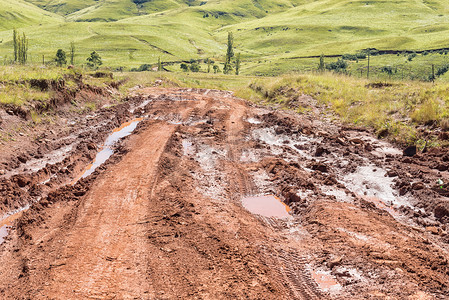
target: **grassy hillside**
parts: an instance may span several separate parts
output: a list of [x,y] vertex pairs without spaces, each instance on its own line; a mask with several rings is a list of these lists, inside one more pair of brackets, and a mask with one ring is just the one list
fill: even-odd
[[18,0],[10,1],[12,0],[0,0],[0,30],[6,30],[11,29],[15,27],[20,27],[33,26],[58,22],[60,22],[61,18],[52,13],[39,8],[24,1]]
[[[145,63],[155,63],[160,56],[163,61],[176,61],[211,57],[220,61],[224,55],[227,31],[234,32],[237,52],[241,52],[243,61],[242,69],[245,74],[277,74],[293,71],[303,71],[316,68],[319,59],[303,58],[309,56],[353,53],[368,48],[388,50],[418,50],[444,48],[449,47],[449,2],[442,0],[405,0],[401,1],[359,0],[204,0],[100,0],[28,0],[28,5],[18,0],[12,1],[29,9],[22,12],[33,17],[25,18],[17,14],[10,17],[13,21],[7,20],[5,16],[0,21],[2,28],[22,27],[30,38],[31,61],[40,62],[43,55],[51,59],[58,48],[68,49],[70,41],[75,41],[77,48],[77,63],[83,63],[91,50],[98,50],[108,66],[132,68]],[[380,69],[386,65],[393,65],[401,74],[408,69],[424,70],[429,61],[438,65],[446,64],[446,56],[418,57],[409,63],[406,58],[390,55],[373,59],[373,66]],[[0,35],[4,42],[0,46],[0,57],[5,61],[12,48],[10,31],[2,31]],[[349,69],[353,74],[363,73],[364,60],[357,63],[351,63]],[[55,13],[62,15],[65,20],[55,17]],[[7,5],[5,0],[0,0],[1,5]],[[172,69],[180,69],[178,65]]]

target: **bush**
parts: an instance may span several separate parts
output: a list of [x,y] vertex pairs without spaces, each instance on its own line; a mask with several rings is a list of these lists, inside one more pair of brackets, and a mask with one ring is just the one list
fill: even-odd
[[345,70],[346,70],[348,65],[346,61],[342,59],[338,59],[337,62],[333,62],[329,64],[326,65],[326,69],[329,70],[331,70],[337,72],[341,72]]
[[386,73],[390,75],[392,75],[393,71],[392,67],[390,66],[384,66],[383,68],[382,66],[381,72]]
[[447,65],[443,65],[443,66],[438,68],[436,74],[434,74],[438,77],[445,74],[445,73],[449,71],[449,64],[445,64]]
[[180,67],[183,71],[187,72],[189,69],[188,65],[186,63],[182,63],[180,66]]
[[413,53],[409,54],[407,58],[409,60],[407,61],[411,61],[418,55],[416,53]]
[[343,54],[342,57],[343,60],[357,61],[358,59],[357,55],[353,54]]
[[190,66],[190,71],[195,72],[199,72],[200,68],[200,66],[196,63],[192,63]]

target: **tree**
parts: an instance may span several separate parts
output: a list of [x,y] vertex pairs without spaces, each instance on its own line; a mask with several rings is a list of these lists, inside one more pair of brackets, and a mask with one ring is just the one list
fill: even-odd
[[28,48],[28,40],[26,37],[25,33],[23,33],[22,38],[18,37],[18,60],[20,64],[25,64],[27,60],[28,56],[27,54]]
[[199,72],[200,68],[200,66],[196,63],[194,63],[190,65],[190,71],[195,72]]
[[28,56],[27,54],[28,48],[28,40],[24,32],[21,37],[15,28],[13,31],[13,36],[14,56],[14,62],[18,62],[21,64],[25,64],[27,60]]
[[94,69],[98,68],[98,66],[102,65],[102,61],[100,55],[95,51],[93,51],[90,55],[86,60],[87,60],[87,65],[92,68]]
[[57,65],[61,67],[62,66],[66,64],[67,64],[66,53],[64,50],[60,49],[58,49],[56,55],[55,61],[57,64]]
[[70,44],[70,64],[73,65],[74,65],[75,49],[75,43],[72,41]]
[[235,72],[235,75],[239,75],[240,69],[240,54],[239,52],[236,56]]
[[211,67],[211,61],[208,57],[207,59],[207,73],[210,73]]
[[223,69],[223,73],[228,74],[232,69],[231,61],[234,56],[233,45],[233,36],[232,32],[228,32],[227,52],[226,55],[225,64]]
[[189,69],[188,65],[186,63],[182,63],[180,66],[180,67],[183,71],[187,72]]
[[213,69],[215,74],[220,72],[220,70],[219,66],[215,65],[213,65]]
[[158,59],[158,71],[162,71],[162,65],[160,57]]
[[18,60],[18,39],[19,39],[17,30],[14,27],[13,32],[13,36],[14,52],[14,62],[17,62]]
[[325,54],[321,54],[320,57],[320,61],[318,66],[318,70],[321,72],[323,72],[325,68],[324,55]]

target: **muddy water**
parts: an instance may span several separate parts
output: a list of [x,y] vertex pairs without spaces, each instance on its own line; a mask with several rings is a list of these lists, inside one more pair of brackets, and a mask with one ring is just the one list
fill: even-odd
[[88,166],[74,182],[75,184],[80,178],[84,178],[90,175],[100,166],[108,159],[114,154],[113,145],[122,138],[126,137],[132,133],[143,118],[139,118],[122,124],[119,128],[115,129],[111,135],[107,138],[103,146],[101,151],[97,154],[93,163]]
[[13,222],[19,218],[23,213],[23,212],[29,208],[29,204],[27,206],[7,215],[6,215],[0,219],[0,244],[2,244],[9,233],[9,230]]
[[379,208],[388,212],[393,216],[398,216],[398,212],[394,209],[402,205],[409,206],[407,199],[400,197],[396,191],[392,187],[394,183],[391,177],[386,176],[386,171],[380,168],[373,166],[361,166],[353,173],[344,176],[342,181],[348,189],[357,194],[363,195],[364,199],[373,203]]
[[7,225],[3,225],[5,226],[0,227],[0,244],[2,244],[3,243],[5,238],[8,234],[8,227]]
[[332,275],[325,273],[327,272],[317,271],[312,271],[311,273],[312,277],[315,281],[320,289],[327,292],[335,292],[341,289],[341,285],[336,281]]
[[288,211],[292,210],[277,197],[273,195],[264,195],[266,196],[261,196],[247,197],[242,199],[242,203],[245,208],[252,213],[255,214],[267,217],[286,218],[292,218]]

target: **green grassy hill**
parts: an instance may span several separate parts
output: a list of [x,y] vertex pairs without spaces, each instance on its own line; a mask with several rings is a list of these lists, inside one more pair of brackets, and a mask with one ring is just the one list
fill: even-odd
[[[18,0],[0,0],[0,26],[5,30],[0,32],[0,57],[6,62],[11,55],[11,28],[20,27],[30,38],[30,52],[32,63],[41,61],[42,54],[51,59],[58,48],[68,49],[69,43],[75,41],[77,48],[76,63],[83,63],[91,50],[99,51],[107,65],[113,67],[136,67],[145,63],[155,63],[160,56],[163,61],[174,61],[211,58],[218,60],[223,59],[227,32],[233,31],[237,51],[242,53],[244,74],[276,74],[294,70],[307,70],[316,67],[317,59],[301,58],[323,54],[336,55],[355,52],[368,48],[387,50],[417,50],[449,48],[449,3],[444,0],[405,0],[399,1],[377,0],[170,0],[30,0],[26,3]],[[431,56],[424,58],[418,57],[410,63],[403,57],[389,56],[379,60],[379,64],[411,66],[415,64],[423,67],[430,61],[440,64],[445,63],[445,57]],[[351,71],[358,72],[360,66],[351,63]]]
[[38,26],[45,24],[53,23],[62,21],[62,19],[53,13],[44,10],[24,1],[18,0],[10,1],[12,0],[0,0],[0,30],[6,30],[11,29],[15,27]]

